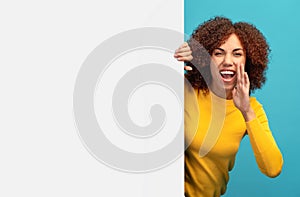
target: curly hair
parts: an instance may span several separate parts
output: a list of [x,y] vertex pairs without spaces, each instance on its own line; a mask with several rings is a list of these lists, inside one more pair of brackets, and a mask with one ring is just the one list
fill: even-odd
[[211,82],[210,64],[211,60],[211,56],[214,50],[224,44],[231,34],[236,34],[240,41],[246,53],[246,61],[245,70],[249,76],[250,84],[250,90],[249,94],[255,90],[261,88],[266,80],[266,75],[267,65],[269,61],[268,57],[270,52],[269,46],[263,34],[253,25],[248,23],[242,22],[233,23],[230,19],[223,17],[215,17],[199,25],[197,29],[195,29],[191,37],[188,41],[190,47],[192,51],[193,60],[185,63],[193,68],[193,70],[189,71],[185,76],[194,88],[198,88],[205,92],[209,91],[207,83]]

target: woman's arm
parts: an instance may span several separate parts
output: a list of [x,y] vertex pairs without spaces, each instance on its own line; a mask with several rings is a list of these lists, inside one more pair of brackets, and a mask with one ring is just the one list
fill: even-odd
[[233,96],[233,100],[235,105],[241,112],[245,120],[246,124],[247,132],[249,136],[251,145],[258,165],[262,173],[270,177],[275,177],[279,175],[281,171],[283,163],[282,155],[275,141],[269,128],[268,121],[267,117],[261,105],[255,99],[255,102],[250,102],[249,92],[250,82],[247,74],[244,70],[244,65],[238,65],[237,70],[237,81],[236,86],[232,92]]
[[250,142],[258,165],[261,172],[270,177],[275,177],[279,175],[282,169],[283,163],[283,158],[281,153],[275,141],[269,128],[268,121],[267,117],[264,111],[262,106],[256,101],[255,112],[256,118],[247,122],[246,123],[247,132],[250,139]]

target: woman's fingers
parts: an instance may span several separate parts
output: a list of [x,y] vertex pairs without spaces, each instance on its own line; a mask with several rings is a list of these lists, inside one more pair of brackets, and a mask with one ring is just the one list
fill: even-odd
[[237,64],[237,78],[236,87],[234,87],[240,91],[245,92],[243,93],[248,94],[249,92],[250,86],[250,82],[247,72],[245,72],[245,68],[244,64]]
[[[184,61],[189,62],[193,59],[192,52],[188,44],[189,43],[184,42],[175,52],[174,54],[174,58],[175,58],[179,61]],[[191,68],[193,67],[188,66],[184,66],[184,69],[188,71],[193,69]]]
[[190,51],[185,51],[187,52],[182,52],[176,53],[175,52],[174,57],[178,58],[182,57],[183,58],[187,58],[191,56],[192,54],[192,52]]
[[189,47],[188,43],[186,42],[184,42],[180,47],[180,48]]
[[248,110],[249,108],[249,91],[250,83],[248,75],[245,71],[244,64],[236,64],[237,68],[237,74],[236,72],[237,77],[237,81],[236,86],[232,91],[233,99],[235,105],[239,110],[243,112]]
[[247,74],[244,70],[244,65],[242,64],[237,64],[237,81],[236,86],[243,88],[245,85],[247,88],[247,83],[249,83],[249,80]]
[[192,52],[188,44],[189,43],[184,42],[186,43],[184,43],[175,51],[174,56],[179,61],[191,61],[193,59],[192,54]]
[[184,66],[184,70],[188,70],[186,71],[192,70],[192,67],[188,66]]
[[191,50],[188,44],[187,43],[183,43],[175,52],[176,53],[186,52],[191,51]]
[[183,48],[185,49],[177,49],[174,54],[174,56],[176,56],[180,57],[181,55],[181,57],[191,55],[192,53],[193,52],[189,49]]
[[244,69],[244,65],[243,64],[239,64],[240,68],[240,70],[241,76],[240,74],[241,80],[241,86],[243,87],[245,84],[244,76],[245,74]]
[[245,72],[244,79],[245,77],[244,81],[245,79],[245,85],[248,89],[249,91],[250,86],[250,82],[247,72]]
[[187,42],[184,42],[183,45],[182,43],[178,49],[190,49],[190,48]]
[[175,54],[174,57],[179,61],[191,61],[193,59],[193,55],[192,57],[191,53],[187,52],[185,53]]
[[235,65],[237,66],[237,71],[236,75],[237,73],[237,78],[236,87],[240,87],[242,85],[241,76],[242,74],[241,73],[240,64]]

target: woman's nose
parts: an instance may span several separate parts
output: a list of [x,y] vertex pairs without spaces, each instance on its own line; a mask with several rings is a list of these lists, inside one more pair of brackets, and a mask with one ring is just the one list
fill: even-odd
[[231,55],[227,54],[224,56],[224,65],[227,66],[233,66],[234,62],[233,64],[233,59]]

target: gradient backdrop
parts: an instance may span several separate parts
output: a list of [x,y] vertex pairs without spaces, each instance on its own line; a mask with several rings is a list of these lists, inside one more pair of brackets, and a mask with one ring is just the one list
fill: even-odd
[[267,0],[263,1],[259,0],[245,1],[230,1],[216,0],[212,1],[196,0],[185,0],[184,17],[185,33],[190,35],[197,26],[204,21],[215,16],[219,15],[227,17],[231,19],[235,22],[242,21],[253,23],[265,36],[271,48],[271,58],[267,75],[267,81],[264,87],[253,95],[262,103],[268,116],[271,129],[283,154],[285,163],[282,173],[279,177],[272,179],[267,177],[260,172],[256,164],[255,159],[247,136],[241,143],[234,169],[230,174],[230,179],[227,191],[225,197],[281,197],[285,196],[290,197],[296,197],[300,196],[300,190],[298,186],[300,175],[300,160],[298,151],[300,146],[300,130],[297,125],[300,121],[299,115],[300,109],[300,93],[299,89],[300,79],[300,66],[299,62],[300,54],[299,50],[300,44],[300,1],[295,0],[275,1]]

